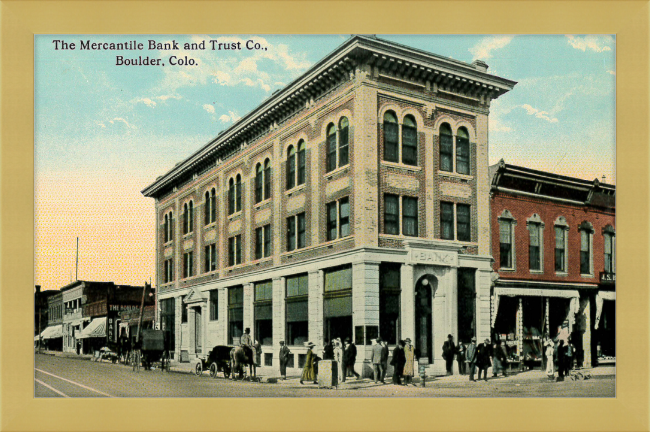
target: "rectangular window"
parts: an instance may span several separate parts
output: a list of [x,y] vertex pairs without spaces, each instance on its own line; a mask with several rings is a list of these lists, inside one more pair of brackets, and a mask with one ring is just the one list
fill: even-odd
[[301,345],[308,340],[308,322],[309,318],[308,311],[308,276],[305,274],[286,278],[286,312],[285,316],[286,322],[286,336],[288,345]]
[[298,229],[297,230],[297,248],[302,248],[306,247],[306,226],[305,213],[301,213],[296,216],[297,220]]
[[287,218],[287,250],[290,251],[294,250],[296,247],[296,220],[295,216],[290,216],[292,217]]
[[349,129],[347,126],[340,129],[338,133],[339,135],[339,167],[346,166],[349,162],[349,156],[348,154],[349,150],[348,133]]
[[272,319],[272,304],[273,290],[272,281],[267,281],[255,283],[254,288],[254,310],[255,332],[255,338],[263,345],[272,345],[272,330],[273,326]]
[[540,226],[537,224],[530,224],[529,229],[529,270],[539,271],[541,270],[540,249]]
[[191,251],[184,254],[183,271],[183,277],[186,278],[193,276],[193,252]]
[[305,183],[306,175],[306,164],[305,166],[306,158],[306,152],[304,147],[298,151],[297,156],[297,184],[300,185]]
[[286,189],[289,190],[295,187],[295,169],[296,169],[295,165],[296,159],[295,152],[291,151],[288,156],[286,166],[287,171],[286,185]]
[[236,210],[235,207],[235,186],[231,178],[231,183],[229,187],[228,194],[228,214],[230,215],[234,214]]
[[400,314],[401,280],[401,264],[385,263],[381,263],[379,270],[379,288],[380,292],[379,303],[379,328],[380,336],[390,344],[396,344],[399,336]]
[[308,295],[308,275],[304,273],[304,275],[288,277],[286,279],[286,293],[287,297],[305,296]]
[[263,171],[261,167],[259,167],[255,177],[255,203],[260,203],[263,199]]
[[214,290],[210,291],[210,320],[213,321],[218,320],[218,305],[219,303],[218,298],[219,294],[218,290]]
[[242,189],[243,185],[242,185],[241,181],[237,181],[236,184],[236,211],[238,212],[242,210]]
[[327,240],[329,241],[333,240],[337,238],[337,203],[335,200],[334,202],[328,203],[326,207],[327,217]]
[[264,198],[265,200],[270,198],[271,196],[271,168],[269,164],[264,170]]
[[260,228],[256,228],[255,236],[256,240],[255,245],[255,259],[260,259],[263,257],[264,241],[264,236],[263,227],[258,227]]
[[345,237],[350,235],[350,225],[349,221],[350,215],[350,211],[349,198],[346,197],[339,200],[339,234],[341,238]]
[[210,206],[211,214],[211,222],[216,222],[216,195],[213,189],[210,200],[211,204]]
[[239,264],[241,264],[242,260],[241,249],[241,235],[237,235],[237,236],[229,238],[229,266],[233,266]]
[[500,267],[509,269],[513,268],[512,243],[512,222],[507,220],[499,220],[500,238]]
[[565,257],[565,239],[566,233],[563,227],[555,226],[555,271],[560,272],[566,272]]
[[604,271],[607,273],[614,273],[613,260],[613,253],[614,249],[613,244],[613,235],[609,233],[604,233]]
[[335,132],[327,136],[327,149],[326,168],[326,172],[329,172],[335,170],[337,161],[336,156],[337,151],[336,134]]
[[187,296],[182,296],[181,299],[181,323],[187,323],[188,321],[188,309],[186,303],[185,305],[185,300]]
[[164,261],[163,283],[168,283],[172,281],[173,279],[173,261],[172,259],[168,259]]
[[398,195],[386,194],[384,196],[384,231],[386,234],[399,235],[399,206]]
[[216,270],[216,244],[213,244],[205,246],[205,272],[208,272]]
[[470,174],[470,158],[469,152],[470,150],[469,141],[467,138],[457,137],[456,144],[456,171],[460,174]]
[[324,271],[324,290],[323,307],[324,329],[324,336],[326,340],[330,340],[335,337],[341,337],[343,340],[348,337],[352,338],[353,334],[352,307],[352,266],[346,266],[329,269]]
[[418,236],[418,199],[410,197],[402,197],[402,210],[403,214],[402,219],[402,226],[403,234],[407,236]]
[[175,319],[176,315],[175,312],[175,298],[168,298],[160,301],[161,311],[161,329],[166,333],[166,338],[169,342],[169,348],[172,353],[175,349]]
[[440,134],[440,171],[453,172],[453,137],[450,135]]
[[457,222],[457,240],[462,241],[471,241],[471,227],[470,222],[471,218],[470,211],[470,206],[463,204],[456,204]]
[[243,287],[240,286],[228,288],[228,337],[230,345],[240,345],[240,339],[243,333]]
[[352,289],[352,266],[345,266],[334,269],[331,269],[324,272],[325,280],[324,292],[348,290]]
[[417,166],[417,129],[413,127],[403,126],[402,129],[402,162],[407,165]]
[[441,238],[447,240],[454,240],[454,204],[446,202],[441,202],[441,228],[440,226],[441,234]]
[[581,274],[587,275],[591,274],[590,257],[590,233],[582,229],[580,232],[581,243],[580,254],[580,270]]
[[384,160],[391,162],[398,162],[398,131],[399,127],[397,123],[389,122],[384,121]]

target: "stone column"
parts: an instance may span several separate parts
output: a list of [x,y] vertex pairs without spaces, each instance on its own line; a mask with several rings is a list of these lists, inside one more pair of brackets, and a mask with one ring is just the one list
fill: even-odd
[[219,311],[218,330],[218,335],[217,340],[223,345],[230,345],[229,341],[228,328],[228,300],[227,289],[219,289],[219,303],[218,307]]
[[201,328],[202,346],[203,354],[207,356],[214,346],[210,344],[209,339],[209,328],[208,328],[210,321],[210,309],[209,292],[208,295],[208,301],[201,306],[202,314],[202,330]]
[[195,327],[196,323],[196,309],[193,307],[188,308],[188,336],[189,342],[188,353],[191,355],[195,355],[196,339],[195,341],[196,331]]
[[488,169],[489,165],[488,144],[488,116],[484,114],[478,114],[476,117],[476,135],[475,139],[476,145],[476,160],[477,172],[475,173],[477,184],[477,207],[476,212],[478,223],[478,253],[481,255],[491,255],[490,242],[490,204],[489,199],[490,185],[490,181]]
[[400,332],[399,339],[405,339],[408,337],[415,341],[415,316],[414,293],[414,268],[412,264],[403,264],[401,267],[401,289]]
[[[352,293],[353,315],[353,327],[360,326],[379,326],[379,262],[358,262],[353,264],[353,289]],[[364,359],[370,359],[372,347],[369,345],[365,345],[365,349],[358,347],[358,352],[357,361],[363,363]],[[358,369],[364,370],[362,363]]]
[[323,342],[323,326],[324,322],[323,313],[323,300],[324,278],[324,274],[322,270],[315,270],[308,273],[309,296],[308,303],[309,318],[308,337],[310,341],[317,345],[317,349],[321,349]]
[[583,348],[584,356],[583,367],[588,368],[592,367],[592,357],[591,334],[591,328],[590,301],[589,297],[587,297],[587,301],[584,309],[585,321],[585,330],[583,334]]
[[273,278],[272,287],[273,292],[272,297],[273,337],[273,361],[274,369],[279,375],[279,342],[285,340],[285,314],[286,314],[284,297],[285,277],[278,277]]
[[243,331],[247,328],[251,328],[251,335],[254,341],[258,335],[255,334],[253,310],[254,288],[254,283],[243,284]]
[[491,293],[491,269],[477,269],[475,278],[476,296],[476,332],[477,342],[491,337],[490,303]]
[[175,298],[175,352],[175,358],[180,361],[180,355],[182,339],[182,326],[181,322],[182,318],[182,307],[184,307],[182,300],[182,295]]

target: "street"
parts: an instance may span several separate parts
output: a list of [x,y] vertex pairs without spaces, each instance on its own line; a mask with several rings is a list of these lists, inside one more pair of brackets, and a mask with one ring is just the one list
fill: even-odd
[[35,397],[261,397],[483,397],[615,397],[615,379],[613,375],[594,375],[590,380],[580,381],[548,382],[540,371],[525,372],[505,378],[491,379],[487,382],[468,382],[466,376],[440,377],[426,383],[426,387],[414,386],[376,385],[371,380],[351,381],[337,389],[319,389],[314,385],[301,385],[296,378],[276,383],[233,382],[220,376],[215,379],[205,374],[200,377],[187,373],[164,372],[160,370],[134,372],[131,367],[105,362],[94,362],[82,359],[36,354],[35,359],[34,384]]

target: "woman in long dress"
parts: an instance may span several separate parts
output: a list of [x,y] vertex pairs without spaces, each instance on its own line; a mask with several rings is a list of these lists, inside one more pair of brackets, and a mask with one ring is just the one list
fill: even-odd
[[305,363],[303,368],[303,372],[300,380],[300,384],[303,384],[303,381],[311,381],[317,384],[314,364],[315,360],[315,354],[313,353],[313,349],[315,345],[311,341],[308,345],[309,348],[306,355]]
[[554,380],[554,343],[550,339],[545,342],[547,346],[546,351],[547,363],[546,372],[550,380]]
[[340,338],[336,338],[333,342],[334,342],[334,359],[337,363],[338,381],[339,383],[342,382],[343,371],[342,368],[342,361],[343,353],[342,344]]

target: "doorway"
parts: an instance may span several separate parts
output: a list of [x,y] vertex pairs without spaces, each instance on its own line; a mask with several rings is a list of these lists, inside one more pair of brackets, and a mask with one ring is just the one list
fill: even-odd
[[414,344],[416,349],[419,350],[420,357],[429,359],[430,365],[433,361],[432,336],[432,284],[426,277],[419,280],[416,285],[415,294],[415,339]]
[[195,310],[195,321],[194,325],[195,333],[195,351],[198,355],[202,353],[202,325],[201,327],[202,320],[201,307],[196,307]]

